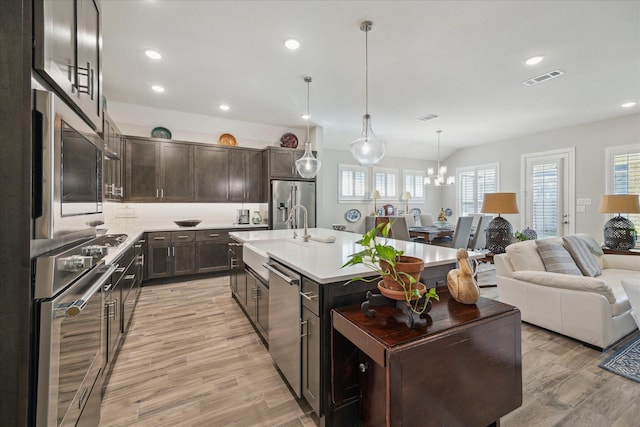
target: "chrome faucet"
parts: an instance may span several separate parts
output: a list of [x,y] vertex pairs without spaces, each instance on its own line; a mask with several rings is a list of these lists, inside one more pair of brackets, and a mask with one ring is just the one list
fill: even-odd
[[297,208],[301,208],[303,212],[304,226],[304,233],[302,236],[304,242],[308,242],[311,236],[308,233],[307,210],[305,206],[301,205],[296,205],[291,208],[291,211],[287,222],[291,224],[293,229],[293,239],[297,238],[296,228],[293,220],[293,216]]

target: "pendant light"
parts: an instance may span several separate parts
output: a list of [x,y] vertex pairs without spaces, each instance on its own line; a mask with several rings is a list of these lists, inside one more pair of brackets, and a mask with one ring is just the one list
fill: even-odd
[[453,176],[446,177],[447,167],[443,165],[442,167],[440,164],[440,135],[443,130],[437,130],[438,139],[437,146],[437,169],[435,172],[433,168],[427,168],[427,176],[424,181],[424,184],[428,186],[435,186],[437,187],[447,185],[451,185],[455,183],[455,177]]
[[310,117],[309,103],[310,95],[310,85],[312,78],[307,76],[303,78],[307,85],[307,111],[306,115],[307,119],[307,130],[305,146],[305,151],[302,157],[295,162],[296,169],[300,176],[307,179],[316,177],[321,167],[321,161],[314,157],[311,149],[309,125]]
[[353,141],[349,147],[352,154],[355,159],[360,165],[367,166],[372,166],[378,164],[384,156],[386,147],[386,142],[375,135],[372,129],[371,122],[371,117],[368,111],[368,33],[371,29],[373,24],[371,21],[363,21],[360,26],[361,31],[365,32],[365,115],[363,116],[362,131],[361,137]]

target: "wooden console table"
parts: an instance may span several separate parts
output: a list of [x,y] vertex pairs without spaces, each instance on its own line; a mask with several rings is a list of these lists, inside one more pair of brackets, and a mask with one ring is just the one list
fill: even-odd
[[[398,310],[393,307],[375,307],[377,314],[373,317],[365,317],[358,304],[332,310],[332,393],[336,404],[359,399],[361,423],[367,426],[478,426],[499,425],[499,419],[522,404],[521,338],[520,312],[517,308],[492,300],[481,297],[476,305],[464,305],[457,302],[445,291],[440,291],[440,301],[435,303],[427,318],[427,326],[419,329],[410,329],[396,322],[392,315]],[[359,385],[347,384],[349,377],[358,377]],[[357,349],[357,355],[350,352],[350,344]]]

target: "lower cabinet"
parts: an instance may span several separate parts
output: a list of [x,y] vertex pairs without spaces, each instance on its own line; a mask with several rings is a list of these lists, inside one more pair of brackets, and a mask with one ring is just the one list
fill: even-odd
[[269,316],[269,290],[266,283],[251,270],[246,269],[246,301],[245,310],[263,339],[268,343],[268,334],[269,326],[268,322]]
[[196,273],[195,231],[179,231],[177,232],[158,232],[148,233],[147,238],[148,246],[147,255],[147,278],[151,279]]
[[320,415],[320,340],[321,326],[319,314],[319,307],[320,285],[303,277],[301,286],[302,314],[302,385],[303,395],[315,412]]
[[222,230],[213,229],[209,230],[200,230],[196,232],[196,249],[197,273],[204,273],[221,271],[225,271],[229,269],[228,258],[227,259],[229,237],[227,230]]

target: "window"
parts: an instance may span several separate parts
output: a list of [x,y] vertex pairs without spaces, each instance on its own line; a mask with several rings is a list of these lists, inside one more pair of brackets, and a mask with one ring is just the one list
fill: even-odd
[[[637,144],[631,146],[615,147],[607,150],[608,154],[607,157],[609,160],[607,167],[608,171],[607,184],[608,182],[607,194],[640,194],[640,149]],[[631,220],[637,227],[640,223],[640,214],[632,214],[626,215],[622,214]]]
[[339,167],[339,187],[338,191],[339,197],[339,201],[351,201],[368,200],[369,198],[367,194],[368,168],[360,166],[350,165],[341,165]]
[[425,200],[424,183],[425,173],[424,171],[408,170],[403,170],[403,191],[409,191],[412,196],[412,200],[416,201],[420,201]]
[[379,190],[383,200],[394,200],[398,198],[397,187],[397,179],[398,173],[396,169],[378,168],[374,168],[374,189]]
[[493,193],[498,191],[498,175],[499,167],[497,163],[461,168],[457,168],[457,195],[459,216],[466,216],[470,214],[478,213],[481,211],[484,195],[486,193]]

